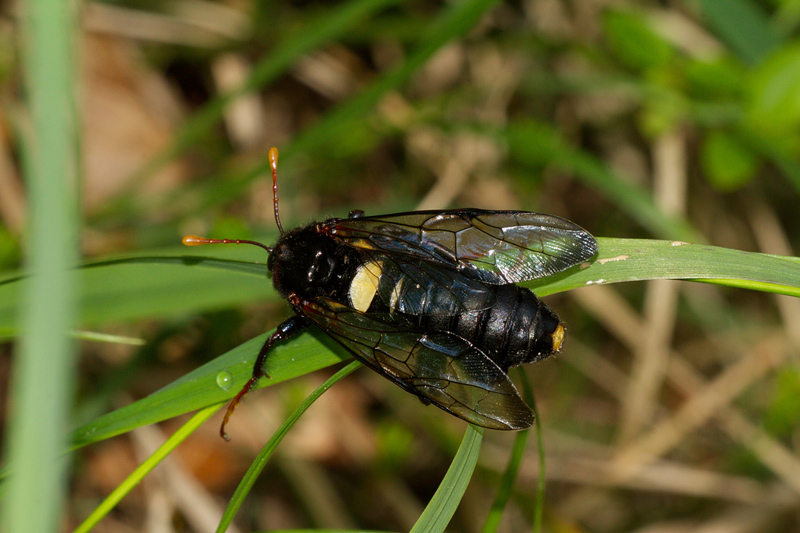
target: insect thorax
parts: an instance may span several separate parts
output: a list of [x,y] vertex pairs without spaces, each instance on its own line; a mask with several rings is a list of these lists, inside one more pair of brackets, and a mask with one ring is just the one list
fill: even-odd
[[269,264],[275,288],[283,295],[294,293],[305,299],[312,299],[320,297],[326,297],[342,302],[345,295],[357,261],[356,252],[339,244],[332,237],[319,233],[316,229],[316,223],[308,226],[297,228],[281,236],[270,256]]

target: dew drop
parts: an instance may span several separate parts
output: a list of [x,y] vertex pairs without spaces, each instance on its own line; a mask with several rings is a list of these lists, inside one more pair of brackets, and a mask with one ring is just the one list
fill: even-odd
[[233,380],[233,376],[229,371],[223,370],[218,373],[216,377],[216,382],[219,387],[223,390],[227,390],[231,387]]

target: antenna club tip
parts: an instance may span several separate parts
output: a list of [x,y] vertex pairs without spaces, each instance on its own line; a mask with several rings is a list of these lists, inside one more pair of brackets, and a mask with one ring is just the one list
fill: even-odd
[[208,243],[208,239],[201,237],[193,235],[188,235],[182,238],[182,244],[189,246],[197,246],[202,245]]
[[268,158],[270,162],[270,164],[273,170],[277,170],[277,165],[279,153],[277,147],[273,147],[269,150],[268,154]]

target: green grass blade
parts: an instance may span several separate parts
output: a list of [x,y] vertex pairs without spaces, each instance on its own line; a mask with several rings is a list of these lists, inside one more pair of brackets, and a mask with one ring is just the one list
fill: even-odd
[[433,533],[445,531],[465,492],[470,480],[478,459],[484,429],[469,425],[456,455],[438,488],[418,520],[412,528],[410,533]]
[[224,513],[217,529],[219,533],[226,531],[258,477],[263,470],[272,454],[288,432],[311,405],[325,392],[337,382],[360,367],[361,363],[353,361],[333,375],[308,396],[282,424],[264,447],[241,480]]
[[[160,421],[227,400],[237,393],[251,375],[255,359],[268,334],[250,340],[177,380],[166,387],[134,403],[100,417],[73,432],[73,447],[79,447],[124,433],[140,426]],[[267,370],[270,376],[261,380],[257,387],[270,386],[342,361],[338,351],[329,339],[323,337],[322,342],[313,334],[304,334],[288,343],[280,344],[273,349],[267,362]]]
[[41,0],[26,3],[19,19],[24,40],[24,61],[32,134],[27,140],[24,157],[28,203],[27,266],[34,275],[23,293],[21,320],[23,338],[15,354],[6,449],[11,476],[6,487],[0,530],[10,533],[57,531],[60,520],[68,459],[63,454],[73,387],[74,346],[69,334],[75,319],[75,284],[71,269],[77,258],[77,121],[74,108],[76,17],[76,3],[60,0]]
[[74,531],[74,533],[87,533],[121,501],[134,487],[181,443],[201,425],[218,411],[225,404],[221,403],[206,408],[197,413],[171,436],[146,460],[129,475]]
[[[179,256],[136,256],[91,263],[83,267],[77,276],[82,290],[80,297],[80,323],[84,326],[144,318],[163,318],[182,315],[189,311],[194,312],[266,301],[277,297],[267,277],[267,268],[264,264],[186,254]],[[16,275],[0,282],[0,339],[17,336],[16,322],[19,314],[19,298],[30,279]]]
[[498,487],[498,491],[489,513],[482,529],[482,533],[493,533],[497,531],[504,512],[513,492],[513,487],[517,477],[524,455],[529,434],[528,430],[516,432],[514,442],[508,464]]
[[276,297],[268,278],[266,265],[255,263],[214,259],[188,255],[180,257],[138,258],[92,265],[81,273],[86,288],[81,299],[83,312],[81,316],[82,324],[93,325],[115,320],[128,320],[146,316],[157,317],[178,316],[192,309],[205,310],[266,301]]
[[[86,325],[96,325],[112,321],[171,316],[211,309],[273,299],[277,297],[268,279],[266,265],[235,260],[216,259],[188,254],[184,256],[132,257],[92,264],[82,270],[80,280],[83,288],[81,321]],[[691,279],[790,295],[799,295],[798,258],[776,256],[703,245],[666,241],[599,238],[600,250],[598,257],[589,269],[574,269],[567,273],[524,284],[542,296],[595,283],[611,283],[652,279]],[[10,335],[15,332],[22,278],[15,277],[0,283],[0,334]]]
[[538,474],[536,496],[536,501],[534,507],[533,525],[532,530],[535,533],[540,533],[542,528],[544,509],[544,498],[546,486],[546,460],[543,439],[543,424],[540,418],[536,403],[534,391],[526,374],[520,370],[521,377],[520,382],[522,386],[522,395],[525,401],[531,408],[538,422],[535,425],[534,429],[536,436],[537,444]]
[[674,241],[598,238],[600,252],[588,268],[579,268],[561,275],[548,277],[538,282],[523,283],[541,296],[593,284],[638,281],[653,279],[678,279],[707,282],[796,296],[800,296],[800,259],[796,258],[749,252],[705,245]]

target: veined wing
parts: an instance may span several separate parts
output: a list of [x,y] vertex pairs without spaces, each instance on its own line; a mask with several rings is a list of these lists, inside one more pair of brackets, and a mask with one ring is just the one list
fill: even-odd
[[408,256],[458,269],[484,282],[496,284],[513,283],[545,277],[565,270],[593,257],[597,251],[597,242],[591,234],[568,220],[551,215],[518,211],[489,211],[472,209],[445,211],[424,211],[345,219],[332,219],[323,223],[330,235],[355,248]]
[[375,318],[329,299],[321,298],[316,300],[294,302],[301,310],[303,316],[321,328],[366,365],[410,392],[418,396],[426,403],[431,403],[471,423],[492,429],[511,430],[529,428],[534,422],[533,413],[520,397],[515,387],[506,374],[488,357],[464,339],[446,332],[424,333]]

